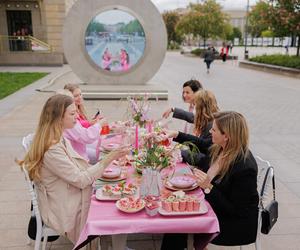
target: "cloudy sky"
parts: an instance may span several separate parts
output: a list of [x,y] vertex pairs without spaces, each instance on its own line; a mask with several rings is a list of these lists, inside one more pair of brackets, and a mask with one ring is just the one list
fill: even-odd
[[[190,2],[195,2],[193,3],[200,2],[202,1],[200,0],[153,0],[152,1],[157,7],[160,11],[176,9],[177,8],[186,7],[189,3]],[[225,9],[246,9],[247,1],[248,0],[217,0],[217,2],[221,4]],[[249,0],[250,5],[254,5],[257,0]]]

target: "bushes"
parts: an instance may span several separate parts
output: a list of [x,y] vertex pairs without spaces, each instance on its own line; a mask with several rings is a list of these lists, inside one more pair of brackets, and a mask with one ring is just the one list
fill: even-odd
[[300,69],[300,57],[296,56],[292,56],[279,54],[275,54],[273,55],[266,55],[258,56],[248,59],[251,61],[261,63],[276,65],[286,67]]
[[170,43],[168,45],[168,49],[171,50],[176,50],[180,49],[180,44],[176,43],[178,42],[170,41]]
[[192,49],[191,54],[198,56],[204,55],[203,54],[205,50],[206,49],[202,49],[198,48],[193,50]]

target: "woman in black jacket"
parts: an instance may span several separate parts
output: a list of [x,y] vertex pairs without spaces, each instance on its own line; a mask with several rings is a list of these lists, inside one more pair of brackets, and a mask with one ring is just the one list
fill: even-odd
[[[212,124],[213,114],[219,110],[216,99],[214,95],[211,91],[202,89],[197,91],[195,95],[195,110],[196,112],[194,120],[194,127],[193,134],[189,134],[178,131],[167,131],[167,136],[177,142],[181,143],[186,142],[190,142],[196,145],[199,150],[199,152],[195,154],[192,154],[188,151],[182,151],[182,156],[184,161],[192,165],[197,166],[202,169],[207,169],[208,165],[208,148],[212,145],[212,141],[210,131]],[[188,117],[188,114],[185,114],[182,110],[182,117]]]
[[[211,148],[211,165],[206,173],[195,168],[194,172],[197,177],[199,186],[204,190],[206,200],[210,203],[218,218],[220,226],[220,233],[212,242],[213,244],[231,246],[249,244],[255,242],[257,233],[258,213],[257,173],[257,164],[252,154],[248,148],[249,140],[249,134],[247,125],[243,116],[239,113],[230,111],[231,112],[220,112],[215,114],[212,129],[211,129],[213,144]],[[162,249],[184,249],[185,242],[185,235],[167,235],[164,239]],[[173,238],[176,238],[176,247],[172,247]]]

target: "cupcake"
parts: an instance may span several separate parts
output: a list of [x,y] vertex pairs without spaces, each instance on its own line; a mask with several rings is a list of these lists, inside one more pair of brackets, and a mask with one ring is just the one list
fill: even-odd
[[150,201],[152,202],[147,202],[146,205],[146,213],[150,216],[155,216],[158,212],[158,210],[159,206],[157,201]]
[[184,212],[186,209],[186,204],[187,202],[185,198],[183,198],[179,200],[179,210],[180,212]]

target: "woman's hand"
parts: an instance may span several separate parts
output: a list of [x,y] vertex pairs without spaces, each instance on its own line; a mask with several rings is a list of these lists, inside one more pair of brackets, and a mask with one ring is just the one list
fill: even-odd
[[200,170],[195,168],[193,171],[195,176],[196,176],[198,185],[203,189],[209,188],[211,185],[211,181],[208,175],[204,172]]
[[105,167],[106,167],[114,160],[118,160],[118,159],[127,155],[130,153],[130,146],[122,146],[117,149],[112,151],[108,154],[107,155],[102,161],[102,165]]
[[163,130],[164,134],[165,134],[166,138],[176,138],[178,136],[179,132],[175,130],[165,130],[167,129]]
[[162,116],[162,117],[166,119],[166,118],[170,117],[169,116],[172,112],[172,108],[170,108],[164,112]]

